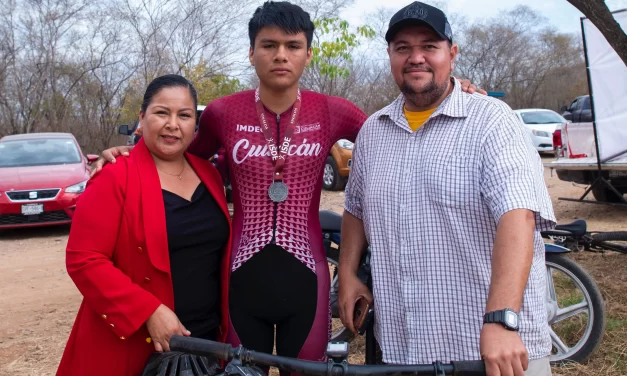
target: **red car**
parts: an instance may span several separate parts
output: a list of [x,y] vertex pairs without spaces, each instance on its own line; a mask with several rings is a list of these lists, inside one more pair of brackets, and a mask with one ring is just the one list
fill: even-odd
[[97,155],[84,156],[74,136],[68,133],[33,133],[7,136],[0,139],[0,229],[24,227],[57,225],[70,223],[77,200],[84,189],[89,176],[89,164],[98,159]]

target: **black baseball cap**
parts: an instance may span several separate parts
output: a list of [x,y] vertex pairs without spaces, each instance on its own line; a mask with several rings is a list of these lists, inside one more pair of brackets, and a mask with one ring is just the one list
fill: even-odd
[[388,31],[386,33],[385,38],[388,43],[392,40],[395,34],[402,28],[409,25],[425,25],[430,27],[442,38],[452,43],[453,37],[451,27],[445,14],[438,8],[416,1],[398,11],[390,20]]

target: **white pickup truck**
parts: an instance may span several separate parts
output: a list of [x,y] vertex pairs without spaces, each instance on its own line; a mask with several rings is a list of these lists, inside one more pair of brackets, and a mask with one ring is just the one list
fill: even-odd
[[[555,170],[559,179],[587,185],[591,184],[598,178],[598,163],[592,122],[569,122],[556,131],[553,138],[556,160],[544,163],[545,166]],[[623,194],[627,193],[627,154],[601,164],[603,177],[610,182],[617,190]],[[592,188],[592,193],[597,201],[611,203],[622,202],[620,198],[604,184],[595,184]]]

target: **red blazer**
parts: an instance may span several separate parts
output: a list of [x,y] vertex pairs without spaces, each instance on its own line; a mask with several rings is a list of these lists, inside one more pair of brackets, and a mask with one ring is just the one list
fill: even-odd
[[[145,340],[150,336],[144,324],[161,303],[174,310],[174,301],[170,270],[164,205],[159,177],[153,160],[142,138],[127,158],[117,158],[116,163],[107,165],[88,182],[86,189],[77,203],[67,247],[66,262],[68,273],[84,297],[57,372],[57,376],[112,376],[131,376],[140,375],[150,354],[154,351],[154,345]],[[209,162],[185,153],[188,162],[216,200],[230,224],[230,219],[220,174]],[[228,283],[231,242],[230,238],[224,250],[221,268],[221,311],[220,340],[225,341],[228,324]]]

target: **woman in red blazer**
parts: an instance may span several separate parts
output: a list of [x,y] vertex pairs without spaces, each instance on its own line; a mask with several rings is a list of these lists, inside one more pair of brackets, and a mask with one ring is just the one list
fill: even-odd
[[66,261],[68,273],[84,297],[57,372],[57,376],[131,376],[140,375],[150,355],[156,351],[168,351],[170,335],[185,335],[222,341],[226,338],[228,266],[231,234],[230,219],[220,174],[209,162],[184,153],[193,137],[196,119],[196,93],[192,85],[181,76],[169,75],[157,78],[148,86],[140,114],[143,136],[128,158],[121,158],[114,164],[109,164],[90,180],[77,205],[67,247]]

